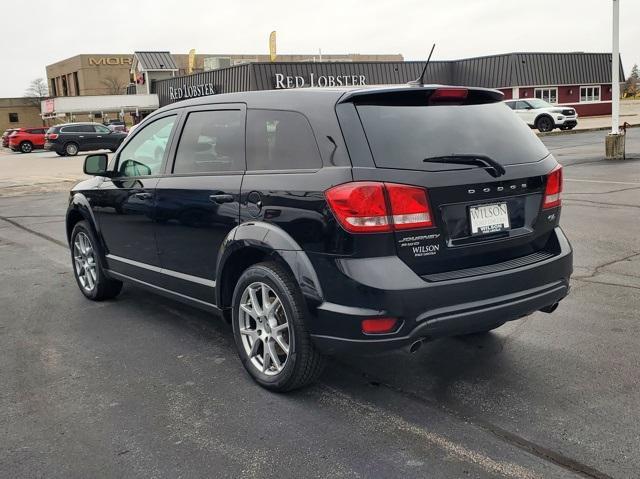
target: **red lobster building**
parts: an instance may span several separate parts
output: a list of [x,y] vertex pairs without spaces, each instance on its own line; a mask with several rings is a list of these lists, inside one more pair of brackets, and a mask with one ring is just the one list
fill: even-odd
[[[611,113],[611,53],[511,53],[449,61],[434,61],[429,64],[425,77],[425,83],[473,86],[500,89],[505,95],[505,99],[520,98],[541,98],[551,103],[575,107],[580,116],[606,115]],[[151,91],[158,94],[160,106],[188,98],[221,93],[256,90],[362,85],[403,84],[416,79],[424,66],[424,62],[371,62],[255,62],[152,82]],[[620,79],[625,77],[620,67]]]

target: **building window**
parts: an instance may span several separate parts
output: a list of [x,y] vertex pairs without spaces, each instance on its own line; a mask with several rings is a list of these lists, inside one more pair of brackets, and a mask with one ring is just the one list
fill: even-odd
[[535,88],[535,97],[546,101],[549,103],[556,104],[558,96],[558,91],[556,87],[549,88]]
[[599,102],[600,100],[601,86],[584,86],[580,88],[580,102]]
[[73,77],[74,89],[75,95],[78,96],[80,95],[80,89],[78,76],[78,72],[73,72],[72,77]]
[[9,118],[9,122],[11,123],[15,123],[19,122],[19,117],[18,113],[10,113],[8,114]]

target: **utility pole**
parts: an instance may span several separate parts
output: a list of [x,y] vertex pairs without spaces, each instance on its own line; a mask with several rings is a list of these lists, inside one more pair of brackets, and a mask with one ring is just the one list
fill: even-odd
[[612,126],[610,134],[605,138],[605,153],[607,159],[624,159],[625,155],[625,138],[620,132],[619,128],[620,106],[619,50],[619,4],[620,0],[612,0],[613,5],[612,14],[612,85],[611,89],[612,93]]

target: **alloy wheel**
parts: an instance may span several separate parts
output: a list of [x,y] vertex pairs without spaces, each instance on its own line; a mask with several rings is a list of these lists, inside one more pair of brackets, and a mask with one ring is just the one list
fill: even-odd
[[74,265],[78,280],[82,288],[87,292],[91,292],[95,288],[97,280],[97,273],[94,249],[90,239],[84,232],[80,232],[75,236],[73,249]]
[[288,319],[281,300],[273,289],[265,283],[255,282],[246,287],[241,296],[238,319],[239,332],[244,350],[253,366],[260,372],[268,376],[275,376],[282,371],[289,357],[291,338]]
[[23,143],[21,146],[21,151],[24,153],[28,153],[32,151],[32,147],[30,143]]
[[78,151],[78,147],[77,146],[73,144],[70,144],[66,146],[65,150],[67,155],[70,156],[74,156],[76,155]]

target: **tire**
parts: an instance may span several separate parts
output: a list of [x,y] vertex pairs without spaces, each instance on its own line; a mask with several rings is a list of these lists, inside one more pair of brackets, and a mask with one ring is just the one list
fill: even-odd
[[56,154],[61,157],[67,156],[66,155],[66,153],[64,152],[60,152],[56,151]]
[[550,132],[556,127],[552,118],[546,115],[545,115],[543,116],[542,116],[536,120],[536,128],[541,132]]
[[88,298],[94,301],[100,301],[116,297],[120,292],[122,288],[122,282],[109,278],[105,275],[102,263],[99,245],[89,225],[86,221],[79,221],[74,227],[71,236],[70,246],[72,265],[76,281],[81,292]]
[[481,336],[485,335],[498,328],[505,324],[504,320],[501,322],[495,323],[489,326],[469,332],[464,334],[458,335],[458,337]]
[[32,152],[33,148],[33,144],[32,143],[28,141],[25,141],[21,143],[19,147],[19,151],[22,153],[28,153]]
[[65,154],[65,156],[75,156],[78,154],[79,148],[77,144],[72,142],[68,142],[70,143],[65,144],[64,150]]
[[[245,368],[255,381],[264,388],[274,391],[283,392],[301,388],[315,381],[321,374],[325,365],[325,358],[317,351],[310,338],[305,321],[305,307],[304,300],[297,284],[288,272],[276,262],[266,262],[250,266],[240,277],[235,287],[232,303],[232,321],[234,337],[239,356]],[[263,298],[266,291],[267,307],[274,306],[272,312],[261,316],[258,311],[266,312]],[[255,308],[253,300],[260,304]]]

